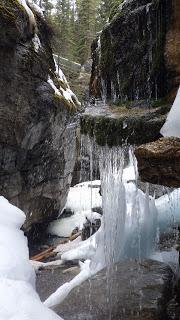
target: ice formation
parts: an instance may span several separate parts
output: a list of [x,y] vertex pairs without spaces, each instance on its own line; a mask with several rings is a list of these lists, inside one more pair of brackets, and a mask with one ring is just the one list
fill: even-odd
[[[103,214],[101,226],[99,230],[87,240],[78,244],[75,248],[61,254],[62,261],[77,260],[85,261],[81,266],[81,272],[70,282],[65,284],[49,297],[45,302],[47,306],[52,307],[62,302],[66,297],[70,290],[81,283],[86,279],[96,273],[103,268],[128,257],[148,257],[152,252],[156,236],[157,213],[154,199],[137,188],[135,183],[136,175],[136,166],[132,163],[123,170],[124,157],[123,150],[112,149],[108,149],[102,153],[100,161],[102,166],[100,170],[101,174],[103,195]],[[68,203],[68,205],[71,209],[80,204],[74,195]],[[83,198],[83,204],[89,202],[91,205],[91,198]],[[80,185],[85,188],[90,182]]]
[[29,254],[27,244],[27,240],[20,228],[25,220],[25,216],[22,211],[9,203],[2,195],[0,198],[0,273],[0,320],[6,320],[10,319],[15,320],[35,320],[39,319],[48,320],[60,320],[61,318],[43,304],[35,290],[35,273],[29,261]]
[[172,107],[169,113],[166,121],[160,132],[161,132],[162,135],[166,137],[171,137],[171,136],[180,138],[180,86],[176,97],[176,98]]

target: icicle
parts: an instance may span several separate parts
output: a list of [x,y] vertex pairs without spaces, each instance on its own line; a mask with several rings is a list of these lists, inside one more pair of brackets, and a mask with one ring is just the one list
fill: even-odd
[[160,132],[161,132],[162,135],[167,137],[168,136],[172,136],[180,138],[180,86],[176,97],[176,98],[172,107],[169,113],[166,121]]

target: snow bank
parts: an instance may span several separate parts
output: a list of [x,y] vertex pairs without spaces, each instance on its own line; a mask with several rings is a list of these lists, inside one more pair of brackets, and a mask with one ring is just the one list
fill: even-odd
[[22,211],[9,203],[4,197],[0,197],[0,275],[0,319],[5,320],[9,319],[16,320],[38,320],[36,319],[51,320],[62,319],[42,304],[38,295],[35,290],[35,273],[29,261],[29,256],[27,244],[27,240],[20,228],[25,220],[25,216]]
[[75,213],[67,218],[62,218],[54,221],[49,225],[48,232],[53,235],[56,235],[62,237],[69,237],[74,229],[78,227],[80,231],[86,221],[86,218],[91,221],[102,218],[100,217],[102,216],[95,212],[91,212],[91,208],[102,207],[102,198],[99,193],[101,181],[97,180],[97,181],[81,183],[71,188],[68,196],[65,208],[70,210]]
[[180,86],[176,97],[176,98],[172,107],[169,113],[166,121],[160,132],[163,136],[167,137],[171,137],[172,136],[180,138]]

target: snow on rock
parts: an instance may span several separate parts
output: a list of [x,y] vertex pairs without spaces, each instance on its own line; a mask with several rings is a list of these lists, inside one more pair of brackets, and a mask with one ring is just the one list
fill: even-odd
[[29,0],[27,1],[28,5],[30,5],[31,8],[34,9],[35,12],[41,16],[41,18],[43,18],[44,20],[45,16],[44,18],[44,13],[42,9],[32,0],[31,1]]
[[92,222],[96,219],[101,219],[101,215],[96,212],[92,212],[90,208],[102,207],[102,198],[99,193],[100,187],[100,182],[101,181],[97,180],[92,182],[87,182],[81,183],[71,188],[69,192],[65,209],[70,209],[74,214],[67,218],[62,218],[54,221],[49,225],[48,232],[53,235],[64,237],[69,237],[74,229],[77,227],[80,231],[82,229],[83,225],[86,221],[86,218]]
[[46,269],[54,267],[58,267],[62,265],[63,263],[63,261],[61,260],[57,260],[49,262],[45,262],[47,263],[31,260],[30,261],[32,266],[36,272],[39,270]]
[[100,180],[96,180],[91,182],[90,181],[81,183],[71,188],[68,196],[67,201],[65,208],[70,209],[74,212],[76,212],[90,210],[95,207],[102,207],[102,198],[99,193],[101,184]]
[[176,97],[176,98],[172,107],[169,113],[166,121],[160,132],[163,136],[167,137],[171,137],[171,136],[180,138],[180,86]]
[[32,40],[33,42],[35,52],[38,52],[41,47],[41,43],[39,38],[37,34],[35,34]]
[[20,228],[25,220],[25,216],[22,211],[9,203],[2,195],[0,198],[0,273],[0,319],[5,320],[38,320],[36,319],[51,320],[62,319],[42,304],[38,295],[35,290],[35,273],[29,261],[29,254],[27,244],[27,240]]
[[62,254],[78,247],[81,242],[82,244],[82,240],[80,235],[79,238],[78,236],[75,240],[66,242],[66,243],[58,245],[54,250],[55,253],[57,253],[57,256],[61,256]]
[[58,66],[55,60],[54,58],[54,61],[56,69],[55,73],[57,78],[58,85],[58,89],[51,77],[49,75],[48,82],[51,86],[57,96],[66,100],[68,105],[71,110],[77,110],[81,105],[77,97],[71,90],[68,83],[66,78],[64,74],[60,68],[58,68]]
[[32,11],[28,5],[27,6],[26,0],[18,0],[19,4],[23,6],[26,12],[29,17],[29,21],[32,33],[36,28],[36,20]]
[[[76,96],[70,89],[64,81],[62,84],[62,81],[59,77],[59,87],[58,89],[49,75],[48,81],[46,81],[50,84],[56,95],[60,97],[65,99],[70,110],[77,110],[77,108],[81,106],[81,104]],[[57,79],[58,81],[58,78]]]
[[53,221],[50,225],[48,229],[48,232],[53,235],[55,235],[61,237],[69,237],[74,229],[77,228],[80,230],[82,230],[84,224],[87,220],[86,221],[86,217],[89,221],[94,222],[95,219],[101,219],[101,215],[96,212],[91,212],[91,210],[86,210],[88,211],[78,211],[74,214],[72,216],[63,218]]
[[56,60],[54,57],[54,61],[56,70],[55,72],[58,78],[65,84],[68,89],[69,87],[69,85],[65,76],[61,69],[60,67],[59,69],[57,62],[56,64]]

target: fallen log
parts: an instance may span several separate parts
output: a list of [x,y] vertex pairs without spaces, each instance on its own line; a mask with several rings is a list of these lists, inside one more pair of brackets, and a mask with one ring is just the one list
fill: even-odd
[[30,259],[34,261],[41,261],[41,260],[49,258],[51,256],[52,256],[53,251],[55,248],[56,247],[52,246],[47,249],[32,257]]
[[57,248],[57,247],[58,246],[62,244],[69,243],[67,242],[72,241],[79,237],[81,235],[81,231],[80,231],[75,234],[71,236],[66,239],[62,240],[57,244],[59,245],[55,246],[52,246],[36,255],[32,256],[30,259],[30,260],[37,261],[41,261],[45,259],[47,259],[51,257],[55,257],[57,254],[58,253],[53,251]]

